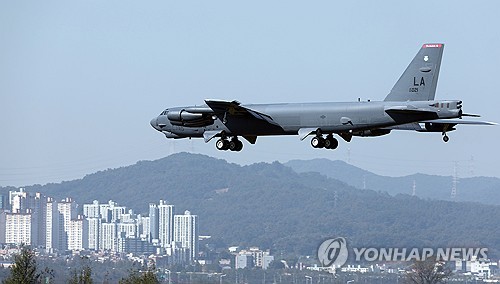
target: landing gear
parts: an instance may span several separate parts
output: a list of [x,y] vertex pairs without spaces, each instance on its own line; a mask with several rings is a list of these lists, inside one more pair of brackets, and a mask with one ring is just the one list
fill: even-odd
[[216,141],[216,147],[218,150],[222,150],[224,151],[228,150],[235,151],[241,151],[243,147],[243,143],[236,137],[233,137],[230,141],[223,137]]
[[448,129],[449,131],[454,130],[454,129],[452,126],[451,129],[449,124],[445,124],[444,123],[442,132],[443,138],[443,140],[445,143],[449,141],[449,138],[446,133],[447,133]]
[[216,148],[219,150],[224,150],[224,151],[229,149],[230,143],[229,141],[223,138],[222,138],[216,141]]
[[229,143],[229,150],[234,151],[241,151],[243,147],[243,143],[236,138],[238,137],[234,137]]
[[326,138],[324,147],[327,149],[336,149],[338,146],[338,140],[334,138],[332,134],[329,134]]
[[323,148],[325,144],[325,139],[321,136],[316,136],[312,138],[311,143],[312,147],[317,148]]
[[338,146],[338,140],[334,138],[332,134],[327,135],[327,137],[323,138],[321,134],[312,138],[311,143],[312,147],[317,148],[336,149]]

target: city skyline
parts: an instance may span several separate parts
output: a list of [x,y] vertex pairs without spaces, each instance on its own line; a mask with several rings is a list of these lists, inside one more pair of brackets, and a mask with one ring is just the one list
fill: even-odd
[[158,227],[159,235],[150,224],[150,217],[135,213],[130,209],[111,200],[106,203],[100,203],[96,200],[89,204],[85,203],[81,206],[69,197],[56,202],[53,198],[44,195],[40,193],[29,193],[22,188],[17,191],[9,191],[9,208],[0,209],[0,243],[11,244],[25,244],[37,247],[41,247],[49,251],[55,250],[60,252],[89,250],[117,252],[132,252],[139,255],[144,254],[157,254],[172,257],[172,261],[182,263],[191,263],[197,259],[198,249],[198,216],[187,211],[182,214],[175,214],[174,206],[160,199],[158,203]]

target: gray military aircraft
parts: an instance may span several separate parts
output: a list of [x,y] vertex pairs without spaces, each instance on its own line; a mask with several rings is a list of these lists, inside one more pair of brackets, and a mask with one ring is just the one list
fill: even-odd
[[182,138],[203,137],[206,143],[218,136],[216,148],[220,150],[240,151],[244,145],[237,137],[242,137],[254,145],[258,136],[279,135],[298,135],[301,140],[312,134],[311,145],[315,148],[337,149],[338,141],[334,136],[335,133],[349,143],[353,136],[365,137],[387,135],[393,130],[409,130],[423,132],[441,132],[444,142],[448,142],[447,132],[455,130],[455,126],[459,124],[492,125],[496,123],[480,121],[465,121],[462,117],[478,117],[478,115],[464,114],[462,110],[462,100],[434,100],[438,79],[444,44],[424,44],[386,97],[383,101],[369,101],[345,102],[256,104],[242,105],[237,101],[205,100],[205,105],[169,108],[150,121],[152,127],[162,133],[168,138]]

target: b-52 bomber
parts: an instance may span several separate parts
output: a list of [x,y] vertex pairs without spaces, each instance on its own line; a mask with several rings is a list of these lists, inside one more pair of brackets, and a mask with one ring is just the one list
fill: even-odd
[[220,150],[240,151],[243,147],[240,136],[253,145],[258,136],[283,135],[298,135],[302,141],[312,134],[311,145],[315,148],[337,149],[338,141],[334,136],[338,136],[349,143],[353,136],[368,137],[387,135],[393,130],[408,130],[422,132],[441,132],[444,143],[449,141],[448,132],[455,130],[455,126],[460,124],[479,125],[492,125],[496,123],[461,119],[465,117],[478,117],[478,115],[464,114],[462,110],[462,100],[434,100],[443,52],[444,44],[424,44],[384,100],[380,101],[335,102],[317,103],[299,103],[253,104],[244,105],[236,101],[212,100],[207,98],[204,105],[198,106],[176,107],[166,109],[158,116],[152,119],[150,123],[154,129],[162,133],[168,138],[182,138],[203,137],[206,143],[217,137],[216,148]]

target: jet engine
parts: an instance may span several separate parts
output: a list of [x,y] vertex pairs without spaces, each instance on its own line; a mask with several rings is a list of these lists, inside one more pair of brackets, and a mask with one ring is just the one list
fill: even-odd
[[168,110],[167,117],[172,125],[191,127],[200,127],[207,126],[213,124],[213,119],[211,114],[203,113],[195,113],[189,112],[184,109],[178,110]]
[[425,124],[425,128],[427,132],[444,132],[451,131],[455,130],[454,126],[456,125],[454,124],[435,123],[428,122],[426,123]]
[[357,131],[352,133],[353,136],[370,137],[381,136],[389,134],[392,131],[389,129],[370,129],[372,130],[367,130]]

